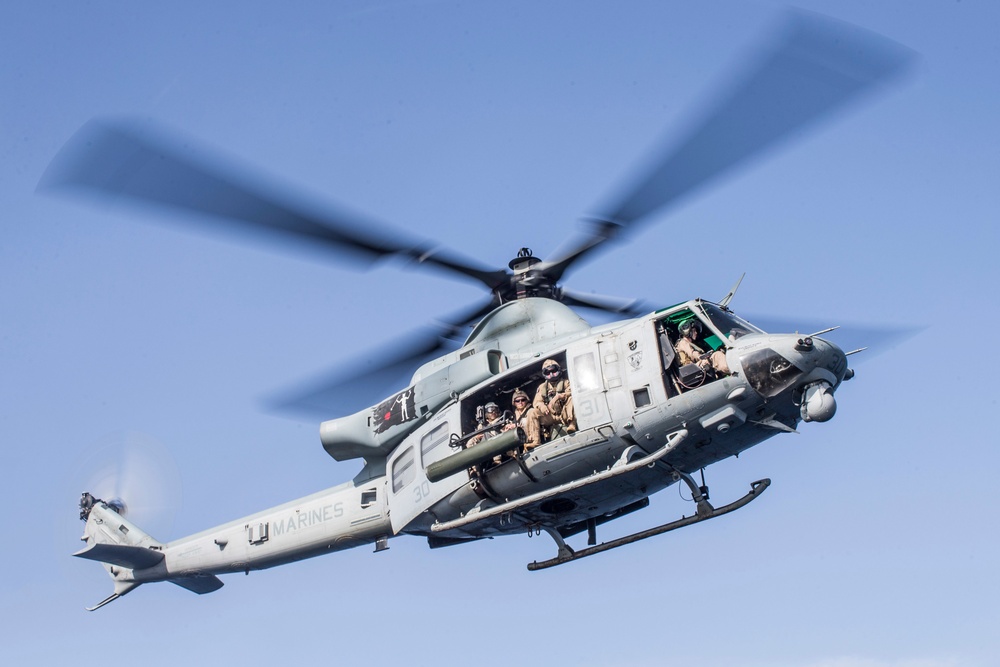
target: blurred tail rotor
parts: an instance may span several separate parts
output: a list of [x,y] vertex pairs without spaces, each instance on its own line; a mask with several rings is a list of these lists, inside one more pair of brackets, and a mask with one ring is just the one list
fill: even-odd
[[116,431],[103,436],[87,447],[88,452],[75,468],[75,474],[78,478],[72,487],[76,493],[86,492],[105,501],[119,513],[140,522],[154,534],[166,536],[170,534],[176,509],[180,499],[180,478],[177,466],[167,447],[151,435],[135,431]]

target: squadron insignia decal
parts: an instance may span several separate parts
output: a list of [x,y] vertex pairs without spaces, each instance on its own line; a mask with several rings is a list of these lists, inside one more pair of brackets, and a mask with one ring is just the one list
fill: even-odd
[[629,356],[628,355],[627,360],[630,366],[633,370],[637,370],[641,367],[642,361],[642,353],[643,352],[639,351]]
[[375,428],[375,433],[381,433],[393,426],[404,423],[416,417],[413,388],[411,387],[380,404],[374,409],[372,422]]

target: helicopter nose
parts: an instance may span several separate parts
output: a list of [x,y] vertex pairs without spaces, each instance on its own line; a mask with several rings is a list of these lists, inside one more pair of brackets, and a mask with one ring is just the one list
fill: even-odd
[[804,422],[826,422],[836,414],[837,405],[834,396],[834,390],[844,378],[847,371],[847,362],[845,353],[836,345],[823,339],[806,336],[795,339],[794,347],[797,357],[793,362],[805,373],[798,386],[801,391],[800,413]]
[[805,336],[807,337],[795,337],[794,349],[799,358],[793,360],[799,368],[808,375],[826,375],[821,371],[826,371],[831,385],[836,386],[843,380],[847,369],[847,359],[845,354],[837,345],[824,339]]
[[740,339],[736,350],[740,365],[748,381],[755,390],[766,398],[772,398],[787,390],[793,391],[801,408],[801,416],[804,421],[826,421],[832,418],[837,410],[833,392],[847,374],[846,355],[837,345],[823,339],[795,334],[778,335],[746,336]]

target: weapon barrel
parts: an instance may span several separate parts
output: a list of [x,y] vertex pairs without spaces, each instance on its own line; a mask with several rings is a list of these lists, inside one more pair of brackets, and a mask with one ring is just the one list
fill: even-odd
[[491,459],[495,456],[514,449],[519,445],[519,438],[517,428],[484,440],[459,452],[427,466],[426,471],[427,479],[433,483],[437,482],[459,471]]

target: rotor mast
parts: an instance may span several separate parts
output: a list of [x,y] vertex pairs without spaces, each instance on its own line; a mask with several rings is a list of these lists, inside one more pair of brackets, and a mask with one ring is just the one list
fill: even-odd
[[509,289],[504,293],[496,292],[501,303],[515,299],[521,299],[531,297],[553,298],[557,300],[559,291],[554,281],[543,271],[534,268],[543,261],[539,258],[534,256],[530,248],[522,247],[515,258],[510,261],[508,265],[512,272]]

